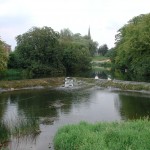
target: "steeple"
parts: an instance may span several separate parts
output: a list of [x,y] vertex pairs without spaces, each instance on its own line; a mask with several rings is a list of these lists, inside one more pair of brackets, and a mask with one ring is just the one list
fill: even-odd
[[88,34],[88,38],[91,39],[90,27],[89,25]]

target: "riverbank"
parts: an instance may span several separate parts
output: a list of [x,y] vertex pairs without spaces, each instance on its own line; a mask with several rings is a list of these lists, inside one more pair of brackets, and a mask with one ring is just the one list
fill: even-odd
[[[76,86],[80,87],[78,88],[84,87],[95,86],[107,88],[113,88],[123,90],[130,90],[135,91],[150,92],[150,83],[142,82],[136,82],[126,81],[114,80],[98,79],[96,80],[92,78],[80,78],[76,77],[78,78],[73,78],[74,81]],[[0,92],[14,91],[17,90],[31,89],[48,88],[53,88],[60,87],[64,85],[65,78],[63,77],[55,77],[57,78],[52,78],[34,79],[21,80],[9,81],[0,81]]]
[[150,145],[149,141],[150,135],[150,122],[146,119],[144,120],[140,120],[123,122],[105,123],[101,123],[91,124],[84,122],[79,123],[81,124],[75,125],[68,125],[61,128],[58,131],[54,138],[54,144],[55,150],[64,150],[68,149],[73,150],[91,150],[91,149],[95,150],[99,150],[103,149],[107,150],[126,149],[138,150],[143,149],[150,149]]
[[53,87],[57,87],[63,84],[64,84],[64,79],[63,77],[60,77],[56,78],[51,78],[35,79],[30,79],[22,80],[6,81],[0,81],[0,92],[14,91],[17,90],[32,89],[47,88]]

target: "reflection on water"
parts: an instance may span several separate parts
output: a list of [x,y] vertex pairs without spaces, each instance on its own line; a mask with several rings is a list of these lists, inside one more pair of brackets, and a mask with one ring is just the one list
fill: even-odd
[[147,95],[141,95],[141,93],[136,94],[134,93],[130,94],[128,93],[124,94],[126,93],[121,94],[123,93],[119,94],[118,100],[120,103],[121,104],[119,108],[118,108],[120,111],[121,116],[125,118],[123,119],[137,119],[145,117],[149,117],[150,115],[150,97]]
[[117,121],[122,120],[139,118],[150,115],[150,95],[141,94],[137,93],[117,92],[109,90],[99,89],[95,87],[95,88],[83,90],[67,90],[63,89],[51,90],[50,89],[44,90],[17,91],[10,93],[2,93],[0,96],[0,119],[7,122],[16,120],[21,117],[32,118],[38,118],[39,120],[41,133],[35,137],[31,136],[20,138],[12,138],[9,146],[11,150],[21,149],[26,150],[38,150],[45,149],[43,150],[53,149],[52,141],[54,135],[59,127],[68,124],[73,123],[77,123],[82,120],[90,122],[107,121]]

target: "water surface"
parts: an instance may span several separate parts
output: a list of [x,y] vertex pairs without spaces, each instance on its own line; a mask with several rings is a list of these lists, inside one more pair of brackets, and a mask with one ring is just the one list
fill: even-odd
[[132,119],[136,119],[144,117],[150,116],[150,95],[141,93],[127,92],[115,91],[111,89],[103,89],[96,87],[89,89],[72,89],[68,88],[50,89],[43,89],[33,90],[17,91],[8,93],[4,93],[0,94],[0,119],[5,121],[7,123],[11,121],[15,124],[17,122],[17,118],[37,118],[39,121],[40,130],[43,131],[38,135],[36,137],[30,136],[18,139],[12,138],[10,143],[8,147],[12,150],[46,150],[53,149],[52,141],[55,134],[59,127],[67,124],[78,123],[83,120],[93,123],[97,122],[106,121],[118,121]]

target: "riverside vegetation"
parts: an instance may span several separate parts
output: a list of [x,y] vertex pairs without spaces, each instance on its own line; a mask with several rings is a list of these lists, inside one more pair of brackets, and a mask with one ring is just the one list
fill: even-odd
[[149,141],[150,135],[150,123],[148,119],[143,119],[145,120],[139,120],[123,122],[103,123],[90,124],[85,122],[81,122],[80,124],[76,125],[68,125],[63,127],[59,129],[54,138],[54,142],[55,150],[89,150],[93,149],[94,150],[103,150],[101,149],[110,150],[123,150],[127,149],[138,150],[146,150],[150,149],[150,145]]
[[40,134],[39,124],[38,120],[35,118],[18,118],[17,121],[17,123],[12,123],[12,121],[6,122],[1,120],[0,123],[0,150],[1,148],[1,147],[5,147],[9,141],[10,141],[12,136],[18,138],[18,139],[25,136],[34,135],[34,136],[38,134],[39,132]]

